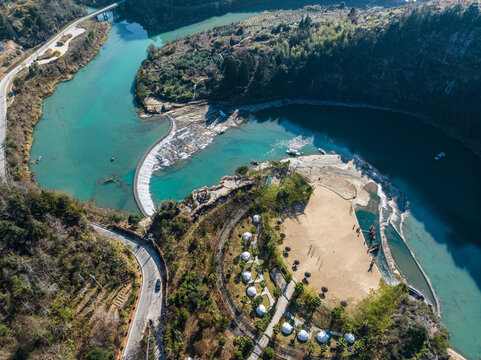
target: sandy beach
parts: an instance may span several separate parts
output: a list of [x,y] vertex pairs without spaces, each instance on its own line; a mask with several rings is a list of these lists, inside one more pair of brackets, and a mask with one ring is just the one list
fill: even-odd
[[291,253],[286,260],[291,268],[295,259],[300,261],[297,271],[293,273],[296,280],[301,281],[306,271],[311,272],[310,286],[320,292],[322,286],[327,286],[329,290],[326,296],[326,303],[337,304],[341,300],[346,300],[352,304],[366,297],[370,290],[378,287],[381,276],[375,265],[370,272],[371,256],[366,253],[367,249],[363,237],[356,234],[357,220],[354,213],[351,209],[351,203],[329,189],[318,185],[315,189],[305,209],[303,214],[285,219],[283,226],[286,237],[283,246],[291,246]]

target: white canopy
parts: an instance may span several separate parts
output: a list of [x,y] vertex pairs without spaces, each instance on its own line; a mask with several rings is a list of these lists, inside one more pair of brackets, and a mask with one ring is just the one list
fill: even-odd
[[249,232],[245,232],[243,235],[243,239],[247,241],[250,241],[252,237],[252,234]]
[[286,322],[282,325],[282,333],[287,334],[285,335],[290,335],[293,331],[293,326],[290,324]]
[[247,288],[247,294],[249,297],[253,297],[257,295],[257,292],[255,287],[253,286],[251,286]]
[[297,336],[298,340],[304,342],[308,340],[309,336],[306,330],[302,330],[298,332]]
[[323,343],[327,343],[329,339],[329,336],[325,330],[320,330],[316,338],[318,342]]
[[265,315],[266,313],[266,309],[264,305],[262,304],[260,304],[256,309],[256,313],[261,317]]
[[344,336],[344,337],[349,344],[353,344],[355,342],[355,338],[353,334],[351,333],[346,333]]
[[253,218],[253,223],[255,224],[259,224],[261,219],[260,216],[261,215],[254,215]]
[[241,260],[245,262],[249,261],[251,254],[247,251],[246,251],[242,253],[241,256]]
[[246,271],[242,274],[242,278],[245,283],[249,282],[251,279],[251,273],[250,271]]

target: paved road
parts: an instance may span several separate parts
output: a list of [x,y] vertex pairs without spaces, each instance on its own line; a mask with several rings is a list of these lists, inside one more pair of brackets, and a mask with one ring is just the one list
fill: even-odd
[[110,10],[118,6],[121,2],[110,5],[97,11],[87,15],[73,22],[54,36],[20,64],[8,73],[5,76],[0,83],[0,178],[6,179],[7,174],[6,169],[6,139],[7,117],[7,89],[10,83],[17,74],[24,69],[29,67],[36,58],[49,47],[56,42],[67,32],[86,20],[96,16],[105,11]]
[[160,261],[157,255],[151,247],[144,244],[137,243],[131,239],[112,231],[106,229],[92,223],[95,230],[101,234],[112,239],[118,240],[125,244],[130,246],[141,267],[142,273],[142,285],[139,299],[127,340],[122,359],[138,359],[139,342],[142,338],[149,320],[153,320],[156,331],[156,359],[164,358],[161,351],[161,326],[160,317],[162,309],[162,287],[166,285],[162,283],[160,289],[155,287],[157,280],[161,281],[161,270]]

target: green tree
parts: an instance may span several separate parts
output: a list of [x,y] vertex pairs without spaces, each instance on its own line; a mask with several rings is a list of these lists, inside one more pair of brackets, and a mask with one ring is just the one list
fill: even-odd
[[246,166],[241,166],[236,169],[236,175],[240,176],[244,176],[246,175],[248,171],[248,167]]
[[407,340],[405,343],[405,349],[404,353],[406,358],[411,358],[416,354],[424,347],[424,343],[428,340],[428,331],[425,326],[418,323],[412,323],[409,327],[407,333]]
[[341,307],[335,307],[331,312],[331,314],[334,319],[338,319],[341,318],[341,317],[343,310]]
[[155,56],[155,54],[157,50],[156,46],[152,44],[150,44],[147,48],[147,57],[149,60],[153,60]]
[[311,342],[310,341],[307,345],[307,351],[309,354],[313,354],[315,351],[315,347],[313,343]]
[[241,297],[240,302],[244,305],[248,303],[249,302],[249,298],[245,295]]
[[354,348],[356,352],[357,353],[362,353],[365,349],[365,345],[363,340],[356,340],[354,344]]
[[275,354],[273,349],[269,347],[266,347],[262,355],[262,359],[265,360],[270,360],[274,358]]
[[237,72],[237,84],[241,86],[246,86],[249,82],[250,77],[249,70],[249,65],[247,57],[243,57],[241,61]]
[[142,217],[138,214],[130,214],[128,218],[128,223],[131,225],[137,225],[142,219]]
[[273,295],[277,300],[282,294],[282,290],[280,288],[276,287],[273,291]]
[[94,347],[87,353],[86,360],[110,360],[111,358],[110,353],[106,350],[99,347]]
[[13,84],[15,88],[17,91],[22,89],[23,88],[25,83],[24,79],[20,77],[16,77],[13,81]]
[[312,299],[311,305],[315,308],[319,307],[320,305],[321,307],[322,302],[320,298],[316,296]]
[[296,299],[296,306],[300,308],[302,308],[305,304],[305,302],[303,298],[300,298]]
[[224,77],[223,81],[226,87],[231,87],[235,86],[237,78],[237,64],[233,56],[228,56],[224,58],[223,65]]
[[257,307],[259,305],[263,302],[263,298],[261,296],[257,296],[252,302],[253,307]]
[[281,332],[282,328],[281,324],[280,323],[276,323],[278,324],[274,325],[273,329],[273,333],[276,335],[277,335]]
[[38,70],[39,65],[37,61],[35,59],[29,67],[29,75],[31,76],[35,75]]
[[301,282],[297,282],[295,286],[295,292],[300,295],[301,294],[303,293],[305,289],[304,288],[304,284]]
[[346,339],[342,338],[339,338],[336,343],[336,351],[339,352],[343,352],[345,348],[346,348],[348,344]]

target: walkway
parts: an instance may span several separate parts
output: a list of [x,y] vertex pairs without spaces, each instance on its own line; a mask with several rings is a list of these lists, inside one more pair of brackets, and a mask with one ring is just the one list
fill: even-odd
[[64,35],[72,30],[84,21],[94,17],[104,12],[112,9],[120,5],[122,2],[114,3],[97,11],[87,15],[71,23],[49,40],[37,50],[7,74],[5,76],[0,83],[0,178],[7,180],[6,159],[6,140],[7,118],[7,92],[9,85],[16,75],[23,70],[28,68],[38,57],[39,55],[44,53],[47,49],[60,40]]
[[295,287],[295,282],[291,281],[284,290],[283,296],[279,297],[276,311],[271,321],[262,336],[256,344],[248,360],[257,360],[262,354],[262,353],[267,346],[273,334],[273,329],[276,324],[281,320],[286,310],[288,304],[294,293]]
[[[136,258],[141,268],[142,274],[142,282],[140,295],[130,329],[127,338],[125,348],[122,355],[122,359],[137,359],[140,347],[140,343],[149,320],[153,321],[154,328],[156,329],[156,354],[155,359],[164,358],[162,350],[162,331],[160,317],[162,310],[162,289],[156,287],[156,283],[162,279],[161,274],[161,264],[157,255],[150,246],[137,242],[129,238],[95,224],[91,224],[97,232],[107,237],[121,242],[129,247]],[[161,286],[166,286],[166,284],[161,284]]]

